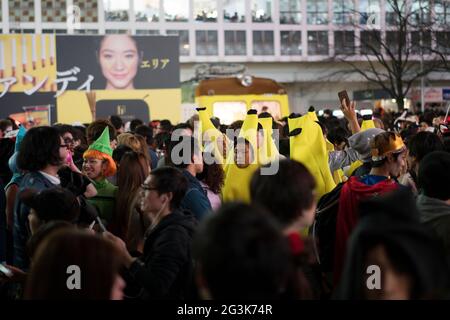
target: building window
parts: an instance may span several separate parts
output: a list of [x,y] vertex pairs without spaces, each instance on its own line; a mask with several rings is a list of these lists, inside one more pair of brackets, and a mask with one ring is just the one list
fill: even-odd
[[302,53],[301,32],[299,31],[281,31],[280,33],[281,45],[281,55],[301,55]]
[[431,5],[430,0],[414,0],[412,1],[411,10],[411,19],[409,20],[413,26],[415,26],[431,22]]
[[105,15],[105,21],[118,22],[130,21],[129,20],[129,16],[128,12],[129,8],[129,3],[128,1],[118,0],[103,0]]
[[274,36],[273,31],[253,31],[253,55],[274,55]]
[[42,22],[66,22],[67,18],[66,7],[66,2],[64,1],[48,0],[42,0],[41,3],[41,12]]
[[125,29],[107,29],[106,31],[105,29],[105,34],[125,34],[129,33],[129,31]]
[[374,25],[379,26],[380,24],[380,0],[359,0],[359,8],[358,12],[360,15],[360,24],[363,25]]
[[183,56],[189,56],[190,52],[189,35],[189,31],[187,30],[167,30],[166,34],[169,35],[178,35],[179,37],[179,45],[180,55]]
[[354,0],[334,0],[333,3],[333,23],[339,25],[349,25],[353,23],[353,17],[355,10]]
[[160,0],[134,0],[135,21],[140,22],[158,22],[159,20],[160,5],[159,7]]
[[239,56],[246,55],[246,32],[244,31],[236,31],[228,30],[230,31],[225,31],[225,55],[228,56]]
[[199,56],[214,56],[218,55],[218,35],[217,31],[213,30],[196,30],[196,54]]
[[308,31],[308,55],[328,55],[329,53],[328,36],[328,32],[326,31]]
[[9,9],[9,22],[34,22],[35,18],[34,9],[34,0],[15,0],[13,1],[8,1]]
[[334,34],[334,40],[335,54],[340,55],[353,55],[355,52],[355,38],[354,31],[335,31]]
[[[431,47],[431,32],[426,32],[414,31],[416,32],[411,32],[411,52],[414,54],[429,53],[429,51]],[[421,43],[421,39],[422,41],[422,46]]]
[[245,22],[245,2],[241,0],[230,0],[223,2],[224,17],[224,21],[234,23],[241,22],[241,23]]
[[273,4],[272,0],[252,0],[251,2],[252,20],[253,22],[262,23],[268,23],[272,22],[272,8]]
[[381,43],[381,36],[379,31],[371,30],[369,31],[361,31],[360,39],[361,47],[361,54],[370,55],[378,54],[380,53]]
[[81,34],[92,35],[96,35],[98,34],[98,30],[96,29],[74,29],[74,34]]
[[97,1],[87,0],[73,0],[73,5],[79,7],[81,15],[80,22],[85,23],[93,23],[98,22],[98,3]]
[[9,30],[11,34],[31,34],[35,33],[35,30],[33,29],[11,29]]
[[450,2],[446,0],[435,0],[434,9],[435,15],[437,22],[443,25],[450,25]]
[[397,0],[395,1],[386,1],[386,17],[385,17],[387,26],[388,25],[394,26],[398,26],[400,22],[400,16],[404,17],[404,13],[406,10],[406,1],[404,0]]
[[328,24],[328,1],[326,0],[307,0],[307,23],[310,25],[321,25]]
[[402,51],[404,54],[406,51],[406,37],[405,33],[401,33],[396,31],[387,31],[386,34],[386,46],[390,51],[392,54],[396,54],[400,51],[400,46]]
[[446,54],[450,54],[450,32],[446,31],[447,32],[436,32],[436,38],[437,50],[441,53]]
[[280,5],[280,24],[301,24],[301,1],[295,0],[280,0],[279,7]]
[[160,34],[159,30],[152,30],[138,29],[140,30],[136,30],[136,35],[158,35]]
[[164,0],[164,4],[165,20],[171,22],[187,22],[189,17],[189,1],[183,0]]
[[67,34],[67,30],[65,29],[42,29],[42,33],[45,34]]
[[194,0],[194,18],[196,22],[217,22],[217,1],[211,0]]

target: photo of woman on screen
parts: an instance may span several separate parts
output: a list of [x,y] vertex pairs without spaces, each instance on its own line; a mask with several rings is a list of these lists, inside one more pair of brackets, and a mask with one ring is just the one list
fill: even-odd
[[134,80],[138,72],[139,65],[141,60],[142,54],[138,47],[137,41],[128,35],[122,34],[115,34],[111,35],[107,35],[101,38],[97,53],[98,57],[98,61],[103,75],[106,80],[106,90],[131,90],[135,89]]

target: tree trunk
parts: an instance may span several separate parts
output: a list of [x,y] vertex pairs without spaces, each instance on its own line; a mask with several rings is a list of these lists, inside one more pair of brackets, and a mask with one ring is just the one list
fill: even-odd
[[396,102],[398,107],[398,111],[401,112],[405,111],[404,110],[404,98],[403,96],[400,96],[396,97]]

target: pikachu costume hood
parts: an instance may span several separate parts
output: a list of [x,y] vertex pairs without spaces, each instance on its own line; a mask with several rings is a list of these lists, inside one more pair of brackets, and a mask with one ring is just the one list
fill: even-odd
[[253,153],[252,162],[245,168],[239,168],[235,162],[235,149],[229,149],[227,160],[225,167],[225,180],[222,192],[222,197],[224,202],[235,201],[242,201],[246,203],[250,203],[250,182],[253,174],[259,166],[258,161],[257,135],[258,121],[257,111],[252,109],[248,111],[239,134],[239,138],[243,138],[248,141]]
[[316,189],[317,199],[329,192],[336,186],[329,168],[328,161],[328,153],[325,139],[321,128],[312,118],[313,117],[309,113],[303,116],[291,115],[288,119],[288,123],[290,131],[290,158],[297,161],[305,165],[314,177],[317,185]]
[[[207,142],[206,151],[211,152],[219,163],[223,164],[227,156],[227,152],[231,144],[227,136],[220,131],[214,126],[206,108],[198,108],[196,109],[199,115],[199,130],[198,135],[201,140]],[[199,143],[200,147],[204,144]]]
[[272,137],[273,135],[273,118],[268,114],[261,114],[258,118],[259,123],[262,127],[264,139],[263,143],[259,146],[258,151],[258,160],[260,165],[266,164],[276,160],[280,158],[280,155],[277,147]]

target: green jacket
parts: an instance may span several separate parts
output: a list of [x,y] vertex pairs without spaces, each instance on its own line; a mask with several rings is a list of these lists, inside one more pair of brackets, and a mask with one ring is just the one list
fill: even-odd
[[100,181],[92,181],[97,191],[97,195],[87,200],[98,210],[98,212],[100,217],[107,225],[111,223],[114,215],[116,194],[118,188],[109,182],[109,181],[105,179]]

